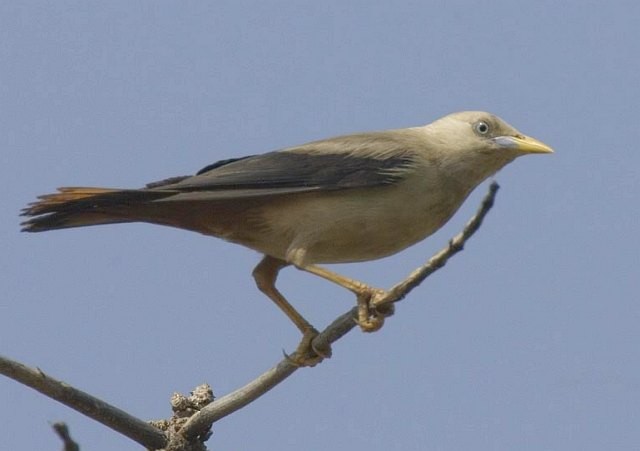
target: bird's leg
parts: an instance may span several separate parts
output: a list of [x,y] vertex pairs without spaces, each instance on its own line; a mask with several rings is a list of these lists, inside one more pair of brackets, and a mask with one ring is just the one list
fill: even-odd
[[373,332],[378,330],[383,326],[385,317],[393,314],[393,304],[387,307],[378,309],[372,305],[372,300],[377,296],[381,296],[387,293],[384,290],[372,287],[359,281],[344,276],[324,268],[312,265],[299,268],[303,270],[321,277],[351,291],[355,294],[357,299],[358,315],[357,322],[361,329],[366,332]]
[[294,354],[289,357],[292,362],[299,366],[314,366],[325,358],[331,357],[331,348],[327,345],[321,349],[318,349],[313,346],[313,340],[318,334],[317,330],[296,310],[276,288],[275,284],[279,271],[289,265],[285,261],[269,256],[265,256],[255,268],[253,274],[257,287],[277,305],[297,327],[302,332],[303,337]]

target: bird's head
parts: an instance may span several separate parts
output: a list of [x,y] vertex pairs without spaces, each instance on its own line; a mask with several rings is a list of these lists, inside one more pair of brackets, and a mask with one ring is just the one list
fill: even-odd
[[486,112],[476,111],[466,111],[448,115],[426,126],[425,131],[436,143],[441,161],[449,170],[462,176],[476,179],[478,183],[496,172],[517,157],[528,154],[554,153],[551,147],[534,138],[525,135],[495,115]]

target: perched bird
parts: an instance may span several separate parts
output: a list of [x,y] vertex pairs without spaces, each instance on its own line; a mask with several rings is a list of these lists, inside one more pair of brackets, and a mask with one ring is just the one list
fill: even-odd
[[370,297],[373,289],[366,285],[320,267],[315,264],[368,261],[391,255],[426,238],[445,224],[477,185],[519,156],[532,153],[551,153],[552,149],[538,140],[525,136],[493,114],[472,111],[451,114],[424,126],[341,136],[258,155],[220,161],[204,168],[192,176],[175,177],[150,184],[141,189],[120,189],[73,187],[60,188],[57,193],[44,195],[24,209],[22,214],[31,218],[22,224],[24,231],[34,232],[102,224],[144,222],[176,227],[218,237],[258,251],[265,255],[253,272],[258,288],[278,305],[303,334],[303,340],[292,358],[300,365],[311,365],[330,354],[330,349],[313,349],[312,341],[317,332],[274,286],[279,270],[290,265],[325,278],[350,290],[360,298]]

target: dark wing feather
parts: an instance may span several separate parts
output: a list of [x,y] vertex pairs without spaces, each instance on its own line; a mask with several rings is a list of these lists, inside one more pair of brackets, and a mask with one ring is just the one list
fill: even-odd
[[403,147],[403,141],[387,138],[383,135],[367,134],[360,138],[356,135],[308,144],[300,147],[253,156],[221,161],[205,167],[194,176],[178,180],[173,184],[150,185],[151,188],[176,191],[182,193],[162,200],[164,201],[194,199],[239,198],[322,190],[326,191],[377,186],[392,184],[403,178],[414,161],[412,153]]

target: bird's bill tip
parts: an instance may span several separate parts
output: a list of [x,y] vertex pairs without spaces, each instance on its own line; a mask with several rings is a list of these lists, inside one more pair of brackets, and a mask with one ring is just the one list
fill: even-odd
[[524,154],[536,153],[541,154],[550,153],[554,153],[554,151],[551,147],[536,139],[525,135],[518,135],[514,136],[501,136],[493,139],[498,145],[516,150]]

